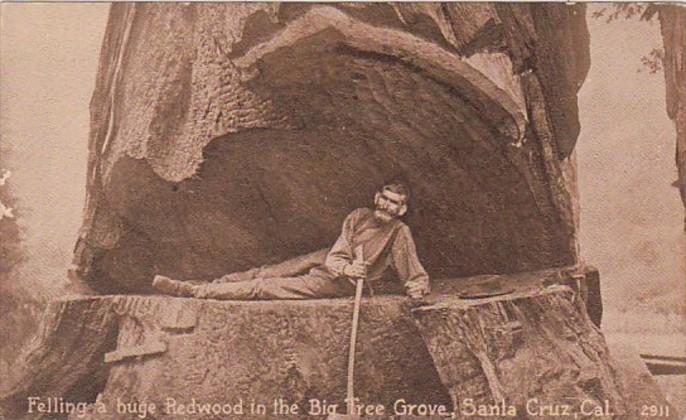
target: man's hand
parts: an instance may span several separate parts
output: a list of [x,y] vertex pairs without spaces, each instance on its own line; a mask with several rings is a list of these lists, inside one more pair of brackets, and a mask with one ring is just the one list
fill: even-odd
[[353,261],[353,262],[345,266],[343,270],[343,274],[349,278],[360,279],[360,278],[365,279],[367,274],[367,269],[368,263],[360,261]]
[[412,299],[421,299],[430,293],[430,288],[428,283],[422,282],[408,282],[406,289],[406,294]]

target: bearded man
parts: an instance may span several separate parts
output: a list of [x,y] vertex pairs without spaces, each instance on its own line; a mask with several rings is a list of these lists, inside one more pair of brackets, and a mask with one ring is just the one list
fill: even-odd
[[[399,219],[407,212],[409,190],[404,184],[392,181],[374,195],[374,209],[362,208],[355,210],[345,218],[340,235],[331,248],[322,250],[275,265],[251,269],[245,272],[229,274],[206,284],[197,285],[157,275],[153,281],[153,287],[162,293],[177,296],[227,300],[315,299],[351,296],[355,294],[355,283],[357,279],[364,279],[371,292],[386,281],[388,272],[393,269],[405,293],[411,298],[420,299],[430,292],[429,278],[418,258],[415,246],[409,227]],[[354,253],[361,245],[363,260],[355,257]]]

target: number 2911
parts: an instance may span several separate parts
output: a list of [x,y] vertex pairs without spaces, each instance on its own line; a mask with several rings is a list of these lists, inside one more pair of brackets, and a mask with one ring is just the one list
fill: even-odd
[[641,405],[641,416],[646,417],[666,417],[670,416],[670,407],[667,405]]

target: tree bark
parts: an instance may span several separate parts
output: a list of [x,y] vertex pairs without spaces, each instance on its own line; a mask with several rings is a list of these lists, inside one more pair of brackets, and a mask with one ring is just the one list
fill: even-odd
[[[677,185],[679,189],[682,201],[686,210],[686,8],[682,6],[672,5],[670,6],[658,6],[658,13],[662,34],[664,50],[663,68],[665,73],[667,110],[668,115],[675,123],[677,135],[675,159],[678,171]],[[686,215],[684,221],[684,228],[686,231]]]
[[[111,419],[122,418],[116,402],[136,402],[157,405],[156,418],[179,418],[179,404],[242,404],[245,411],[239,418],[269,418],[284,417],[271,412],[273,401],[281,398],[302,408],[297,418],[312,418],[311,399],[339,405],[338,413],[345,412],[348,345],[353,299],[301,301],[227,302],[223,301],[122,295],[69,298],[52,303],[45,314],[41,334],[27,354],[24,376],[11,387],[11,391],[0,396],[0,413],[11,419],[40,418],[41,413],[29,412],[28,397],[62,398],[64,402],[89,404],[92,411],[101,404],[107,411],[74,418]],[[546,270],[513,275],[485,276],[437,281],[430,305],[412,310],[406,299],[399,296],[363,298],[356,351],[355,393],[363,404],[383,404],[387,416],[395,414],[394,405],[401,399],[407,404],[432,404],[461,412],[468,397],[476,404],[493,405],[503,400],[524,414],[527,399],[538,398],[541,403],[589,400],[587,406],[607,400],[618,415],[633,413],[643,404],[664,404],[655,383],[647,377],[633,383],[624,366],[613,361],[599,332],[586,315],[580,287],[593,272],[579,273],[572,270]],[[482,299],[458,299],[459,293],[472,285],[496,281],[514,292]],[[248,412],[252,401],[271,407],[265,416]],[[49,419],[61,416],[55,412],[41,414]],[[198,414],[197,418],[217,418]]]
[[405,4],[280,4],[135,4],[113,4],[103,46],[95,91],[92,100],[88,192],[84,222],[76,248],[74,277],[96,291],[108,293],[147,292],[154,273],[189,279],[208,279],[302,254],[331,245],[346,214],[358,207],[368,206],[374,191],[391,178],[402,177],[413,189],[408,219],[422,259],[431,276],[452,277],[488,273],[509,273],[577,263],[574,169],[569,158],[578,134],[576,94],[589,67],[588,37],[583,5]]
[[28,413],[29,397],[41,397],[44,401],[49,397],[62,398],[66,401],[92,402],[107,380],[108,371],[103,361],[103,355],[116,347],[118,328],[117,317],[112,305],[120,303],[127,298],[95,298],[91,299],[67,298],[51,302],[46,309],[42,318],[39,333],[19,357],[20,365],[13,368],[22,374],[0,394],[0,414],[10,419],[27,418],[65,418],[57,414]]
[[[236,302],[127,295],[119,296],[87,297],[57,301],[48,309],[43,333],[27,361],[26,375],[0,401],[1,413],[12,419],[41,417],[36,412],[28,413],[28,398],[33,396],[62,398],[66,401],[94,403],[96,399],[107,407],[106,412],[86,417],[100,420],[123,418],[117,411],[117,401],[154,403],[161,412],[171,398],[180,404],[201,403],[235,404],[243,402],[245,415],[225,415],[221,418],[285,418],[272,412],[273,401],[283,397],[285,403],[302,406],[300,413],[287,418],[313,418],[304,414],[312,398],[338,405],[340,414],[345,411],[348,348],[353,302],[349,299],[305,301]],[[395,400],[403,398],[410,403],[430,402],[449,406],[449,401],[418,332],[410,320],[406,300],[398,295],[363,299],[358,336],[355,395],[365,402],[392,406]],[[251,401],[269,406],[268,415],[250,415],[248,407]],[[155,418],[185,417],[170,411],[157,414]],[[214,415],[197,414],[192,418],[218,418]]]
[[[552,285],[545,288],[536,287],[522,288],[510,296],[467,301],[451,297],[433,305],[414,309],[413,314],[443,383],[448,388],[454,408],[464,416],[487,413],[488,418],[506,418],[516,412],[522,418],[541,416],[566,418],[589,417],[595,409],[594,418],[615,419],[632,419],[640,417],[642,405],[663,404],[664,400],[653,381],[652,387],[639,388],[634,381],[632,389],[625,385],[627,373],[612,358],[603,337],[587,317],[583,302],[568,286]],[[672,418],[679,418],[672,407]]]

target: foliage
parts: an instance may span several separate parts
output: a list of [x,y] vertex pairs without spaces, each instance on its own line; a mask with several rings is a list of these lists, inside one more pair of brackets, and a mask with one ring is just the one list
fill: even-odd
[[605,18],[607,23],[610,23],[621,18],[628,19],[638,18],[642,20],[650,20],[650,19],[654,13],[649,5],[642,3],[617,3],[610,6],[602,8],[592,14],[592,18],[596,19]]
[[648,54],[641,57],[641,62],[644,67],[648,69],[649,73],[654,74],[663,71],[664,54],[664,50],[661,48],[653,48]]
[[[616,3],[609,6],[600,8],[599,10],[593,12],[591,16],[594,19],[605,19],[606,23],[610,23],[622,19],[628,20],[637,19],[644,21],[651,21],[657,12],[657,6],[643,3]],[[640,60],[643,67],[647,69],[650,74],[654,74],[663,71],[664,51],[661,47],[655,47],[647,54],[642,56]]]
[[0,309],[3,322],[0,326],[0,376],[6,380],[5,387],[9,384],[10,380],[16,373],[12,363],[23,345],[32,335],[37,327],[37,321],[42,306],[16,285],[16,270],[26,257],[21,244],[21,232],[17,222],[16,201],[9,188],[10,171],[0,169]]
[[23,254],[20,245],[20,233],[14,212],[14,207],[15,201],[9,191],[8,180],[10,176],[10,172],[5,170],[0,170],[0,238],[3,238],[0,242],[0,284],[5,284],[6,277],[23,259]]

